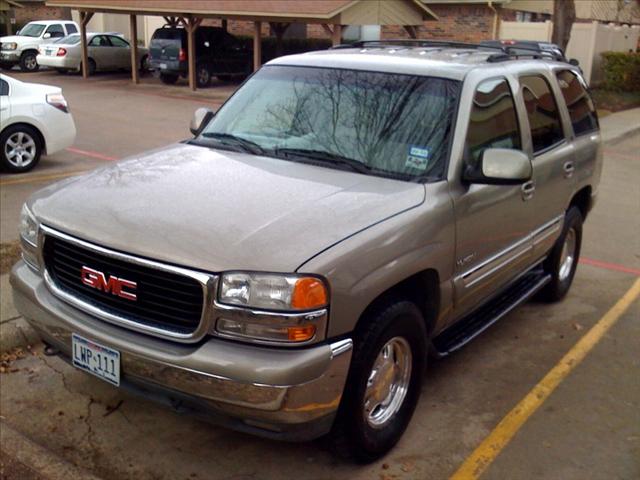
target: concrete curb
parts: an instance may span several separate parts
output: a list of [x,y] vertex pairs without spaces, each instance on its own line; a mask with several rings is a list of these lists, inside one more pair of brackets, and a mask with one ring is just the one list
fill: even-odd
[[35,443],[9,425],[4,421],[0,421],[0,442],[4,454],[17,461],[27,466],[39,475],[48,480],[99,480],[99,478],[59,457],[54,454],[50,451]]
[[36,345],[40,340],[36,333],[22,317],[18,317],[18,318],[6,321],[0,324],[0,354],[19,347],[25,347],[28,345]]
[[603,144],[608,146],[623,140],[640,132],[640,124],[627,130],[623,131],[618,134],[611,136],[608,138],[603,138]]

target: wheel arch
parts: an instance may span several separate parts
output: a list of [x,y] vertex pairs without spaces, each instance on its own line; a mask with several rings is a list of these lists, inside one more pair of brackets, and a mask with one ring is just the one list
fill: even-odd
[[370,316],[370,313],[378,309],[383,304],[399,300],[408,300],[416,304],[423,316],[425,323],[426,330],[430,335],[436,326],[441,304],[440,277],[437,270],[429,268],[415,273],[392,286],[381,293],[368,304],[360,316],[356,324],[355,329],[360,329]]
[[592,196],[592,188],[589,184],[576,192],[573,196],[570,202],[567,210],[572,207],[577,207],[580,211],[584,220],[585,220],[593,205]]

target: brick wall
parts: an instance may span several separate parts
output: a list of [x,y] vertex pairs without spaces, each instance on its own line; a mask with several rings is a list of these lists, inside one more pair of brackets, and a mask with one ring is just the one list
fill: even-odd
[[[441,5],[429,4],[429,8],[439,17],[439,21],[428,21],[418,28],[418,38],[450,40],[474,42],[492,38],[493,34],[494,12],[486,5],[479,4],[465,5]],[[397,38],[411,38],[402,26],[382,26],[382,39]]]
[[40,3],[24,3],[24,8],[15,8],[14,13],[16,20],[16,26],[21,28],[24,25],[32,21],[43,20],[54,20],[71,19],[70,13],[68,9],[57,7],[47,7],[44,2]]

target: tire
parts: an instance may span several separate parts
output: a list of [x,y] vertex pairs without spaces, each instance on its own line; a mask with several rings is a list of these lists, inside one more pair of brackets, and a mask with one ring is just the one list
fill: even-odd
[[31,51],[27,51],[22,54],[20,60],[20,67],[23,72],[36,72],[40,69],[36,59],[37,52]]
[[544,271],[552,276],[551,280],[540,292],[538,297],[544,301],[553,302],[561,300],[568,292],[574,278],[580,255],[581,247],[583,218],[580,210],[576,207],[571,207],[566,213],[562,232],[551,252],[544,264]]
[[173,85],[177,83],[179,77],[176,75],[165,74],[161,73],[160,76],[162,83],[169,85]]
[[209,86],[211,82],[211,74],[209,65],[203,63],[196,66],[196,83],[198,88],[205,88]]
[[[416,305],[408,301],[400,300],[385,303],[376,308],[362,320],[364,326],[356,331],[354,338],[354,353],[345,389],[332,430],[329,436],[334,452],[340,456],[356,460],[361,463],[368,463],[376,460],[393,448],[403,434],[411,419],[419,398],[427,357],[427,336],[424,319]],[[403,393],[393,386],[404,384],[406,388]],[[388,372],[390,367],[394,373],[390,377],[380,372]],[[410,365],[409,374],[402,365]],[[385,360],[383,352],[392,353]],[[374,367],[379,374],[374,377]],[[379,377],[378,392],[375,387]],[[410,355],[405,354],[408,348]]]
[[21,173],[29,171],[36,166],[40,159],[42,152],[41,138],[36,129],[27,125],[13,125],[6,128],[0,135],[0,162],[3,169],[13,173]]
[[[93,76],[96,72],[97,68],[95,61],[91,58],[89,58],[88,61],[88,74],[89,76]],[[82,74],[83,69],[82,62],[80,62],[78,69],[78,73]]]

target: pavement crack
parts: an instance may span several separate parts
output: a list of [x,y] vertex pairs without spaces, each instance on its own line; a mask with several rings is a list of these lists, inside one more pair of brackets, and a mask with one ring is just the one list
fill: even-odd
[[53,365],[47,361],[46,357],[40,357],[41,360],[52,370],[58,374],[61,378],[63,385],[64,389],[69,393],[75,396],[79,393],[75,392],[69,387],[65,373],[61,370],[57,368]]
[[7,323],[22,318],[21,314],[16,316],[4,319],[1,320],[0,323],[1,324]]

